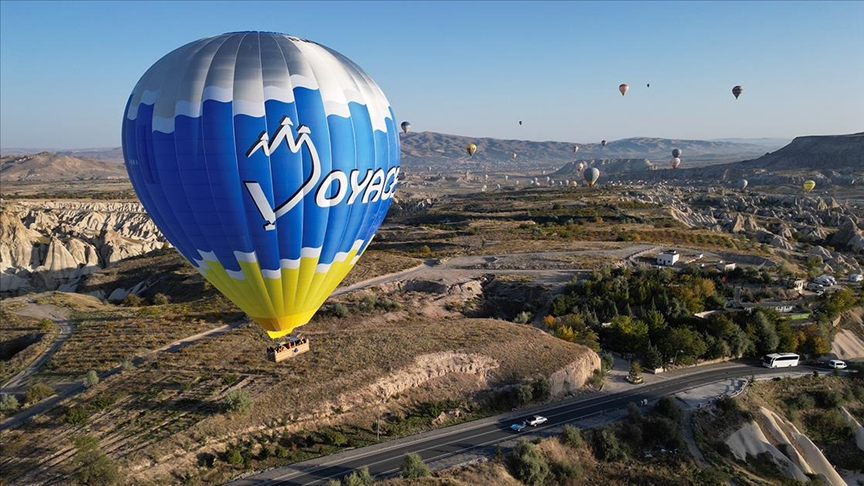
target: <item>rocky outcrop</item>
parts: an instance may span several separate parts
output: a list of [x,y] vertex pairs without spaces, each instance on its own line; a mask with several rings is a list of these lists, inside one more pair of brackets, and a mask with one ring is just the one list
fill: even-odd
[[13,293],[61,289],[73,291],[81,277],[122,260],[165,247],[167,243],[139,203],[133,202],[36,201],[5,202],[0,215],[0,292]]
[[842,224],[837,232],[831,236],[829,243],[833,246],[839,248],[845,248],[852,251],[864,251],[864,234],[852,217],[847,217]]
[[563,368],[553,373],[548,379],[550,386],[550,390],[552,397],[560,397],[577,391],[583,388],[591,377],[594,370],[600,369],[601,365],[600,359],[598,354],[593,352],[588,348],[584,348],[584,352],[580,353],[575,360]]

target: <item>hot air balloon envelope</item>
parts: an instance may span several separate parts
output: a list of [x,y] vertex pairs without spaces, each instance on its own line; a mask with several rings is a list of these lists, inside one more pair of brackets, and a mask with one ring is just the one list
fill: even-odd
[[619,85],[619,92],[620,92],[623,97],[629,89],[629,85],[627,83],[623,83]]
[[732,92],[736,99],[743,93],[744,89],[741,85],[733,87]]
[[802,187],[805,192],[809,192],[813,190],[816,186],[816,182],[813,180],[807,180],[803,183]]
[[593,186],[599,178],[600,172],[596,167],[592,167],[584,170],[584,177],[589,186]]
[[142,76],[130,95],[123,117],[122,138],[124,157],[130,180],[142,204],[164,235],[203,276],[251,317],[275,339],[308,322],[368,246],[390,206],[400,175],[400,147],[394,115],[384,94],[365,72],[344,56],[317,43],[279,33],[237,32],[196,40],[162,57]]
[[672,153],[672,157],[676,157],[676,158],[681,156],[681,150],[676,148],[677,149],[673,149]]
[[604,147],[607,145],[607,141],[605,139],[601,141],[601,146]]
[[747,187],[748,183],[749,182],[745,179],[741,179],[738,183],[738,186],[739,190],[743,190]]
[[477,149],[477,146],[474,144],[470,144],[466,146],[466,150],[469,156],[473,156]]
[[403,121],[401,124],[401,128],[404,133],[408,133],[409,132],[411,128],[411,124],[407,121]]

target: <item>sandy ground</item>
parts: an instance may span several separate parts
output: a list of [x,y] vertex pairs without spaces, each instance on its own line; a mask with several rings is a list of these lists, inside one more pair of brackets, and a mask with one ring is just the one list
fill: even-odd
[[832,353],[839,359],[845,359],[864,358],[864,342],[850,330],[844,329],[837,333],[832,344]]

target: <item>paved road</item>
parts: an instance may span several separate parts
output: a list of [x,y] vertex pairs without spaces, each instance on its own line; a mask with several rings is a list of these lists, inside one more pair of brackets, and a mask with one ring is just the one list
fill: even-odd
[[[783,372],[740,363],[728,363],[706,367],[696,372],[688,370],[662,381],[635,387],[631,390],[612,394],[594,394],[531,410],[505,414],[359,449],[347,451],[265,472],[229,483],[234,486],[249,486],[302,485],[322,484],[331,479],[338,479],[366,465],[372,474],[380,479],[398,474],[404,455],[410,452],[417,452],[427,464],[441,463],[458,455],[475,454],[489,457],[494,456],[497,444],[506,447],[521,438],[531,439],[556,434],[564,424],[578,422],[619,412],[632,402],[637,403],[646,398],[650,404],[662,397],[710,383],[754,375],[775,374]],[[546,416],[549,420],[545,425],[516,433],[508,428],[513,423],[535,413]],[[788,373],[809,373],[813,370],[804,366],[784,371]]]
[[23,386],[24,382],[44,364],[60,347],[64,342],[70,338],[74,331],[74,326],[67,318],[63,310],[52,305],[42,305],[30,304],[16,311],[18,314],[42,319],[47,318],[55,322],[58,326],[60,330],[59,334],[55,340],[48,349],[43,352],[38,358],[20,372],[14,376],[2,386],[0,393],[6,394],[23,393],[25,390]]

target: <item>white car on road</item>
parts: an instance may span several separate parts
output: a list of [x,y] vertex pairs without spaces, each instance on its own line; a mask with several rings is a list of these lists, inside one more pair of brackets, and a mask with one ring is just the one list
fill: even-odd
[[528,424],[535,427],[542,424],[546,423],[548,420],[547,418],[539,415],[534,415],[532,418],[527,421]]

